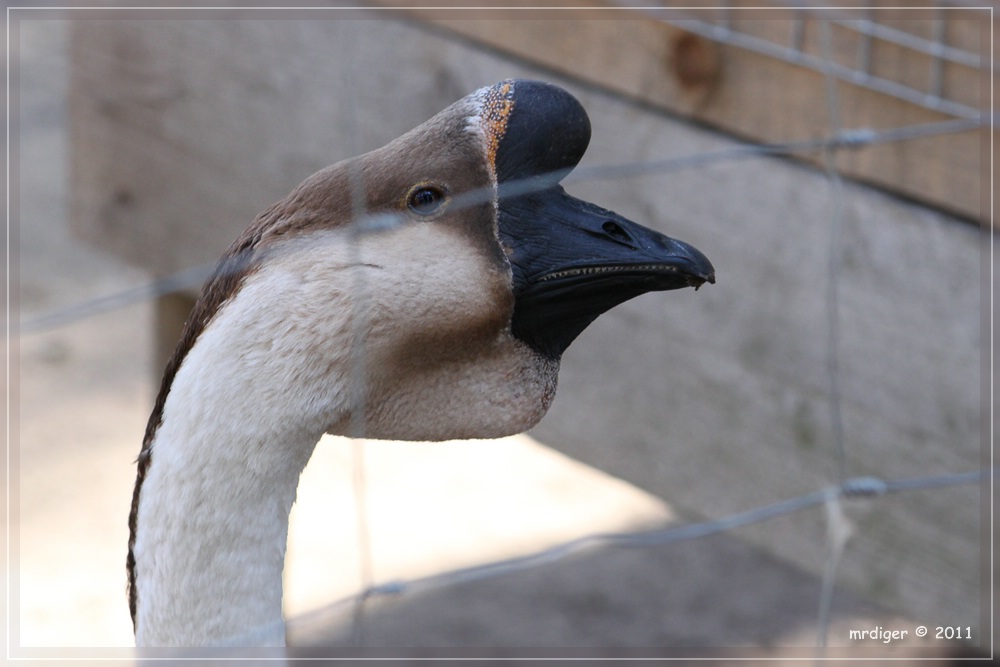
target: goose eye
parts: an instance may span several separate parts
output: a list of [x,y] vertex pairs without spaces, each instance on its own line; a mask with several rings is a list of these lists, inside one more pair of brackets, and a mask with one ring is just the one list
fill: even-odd
[[407,205],[411,211],[421,216],[429,216],[439,212],[442,208],[446,201],[447,196],[444,190],[436,185],[417,185],[411,190],[407,197]]

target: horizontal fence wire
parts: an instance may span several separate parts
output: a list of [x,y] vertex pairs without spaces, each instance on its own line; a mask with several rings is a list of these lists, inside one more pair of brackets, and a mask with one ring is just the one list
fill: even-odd
[[[829,137],[791,142],[767,144],[746,144],[729,149],[650,161],[617,165],[583,166],[577,168],[563,181],[568,184],[592,180],[622,178],[700,168],[731,161],[767,157],[793,157],[835,148],[853,149],[975,130],[995,125],[995,118],[987,114],[975,119],[955,119],[882,130],[859,128],[841,131]],[[196,290],[211,276],[216,266],[215,261],[183,270],[149,282],[105,295],[23,318],[17,330],[22,335],[34,334],[68,325],[77,321],[180,291]],[[374,232],[390,229],[398,223],[393,215],[370,216],[364,220],[364,230]],[[491,190],[456,197],[455,206],[472,206],[494,195]],[[512,183],[505,191],[509,195],[527,194],[539,186],[530,182]]]
[[498,577],[553,563],[588,549],[606,547],[629,548],[658,547],[708,537],[796,513],[841,499],[853,500],[878,498],[889,494],[927,490],[992,481],[1000,469],[985,469],[976,471],[890,480],[870,476],[851,478],[838,485],[717,519],[648,531],[591,534],[535,553],[457,569],[411,580],[392,580],[371,586],[357,594],[346,597],[323,610],[356,605],[360,600],[397,596],[414,592]]
[[104,295],[29,317],[20,323],[19,331],[23,335],[37,333],[66,326],[74,322],[155,299],[171,293],[200,288],[211,275],[217,262],[213,262],[185,269],[162,278]]

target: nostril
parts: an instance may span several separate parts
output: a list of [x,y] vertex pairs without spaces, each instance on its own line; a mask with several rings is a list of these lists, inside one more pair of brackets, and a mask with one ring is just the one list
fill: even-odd
[[606,233],[617,240],[624,242],[631,242],[631,236],[616,222],[609,220],[603,223],[602,227],[605,233]]

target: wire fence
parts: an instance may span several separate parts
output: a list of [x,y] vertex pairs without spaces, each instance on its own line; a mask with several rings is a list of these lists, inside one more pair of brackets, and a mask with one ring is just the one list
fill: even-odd
[[[365,515],[358,517],[365,573],[362,591],[333,605],[353,609],[354,637],[359,646],[364,643],[363,625],[368,602],[377,598],[411,595],[420,591],[503,575],[548,564],[593,547],[649,548],[703,538],[822,506],[827,509],[827,561],[822,578],[823,590],[817,611],[817,648],[827,646],[833,592],[837,579],[837,563],[848,537],[839,503],[843,500],[861,498],[875,500],[891,494],[927,492],[952,486],[989,483],[990,493],[996,468],[896,479],[849,475],[844,444],[844,427],[841,411],[839,316],[838,290],[842,269],[844,183],[833,158],[837,153],[873,146],[995,127],[996,117],[945,99],[939,83],[933,83],[930,91],[905,91],[870,74],[870,51],[862,47],[857,70],[846,71],[828,56],[811,56],[795,46],[795,24],[791,25],[792,46],[777,49],[735,31],[722,17],[717,23],[681,21],[685,29],[749,49],[753,49],[818,69],[826,76],[827,105],[832,124],[826,137],[789,143],[771,144],[744,144],[726,150],[626,164],[579,168],[568,181],[604,180],[703,168],[709,165],[779,156],[821,154],[832,201],[828,219],[829,244],[827,255],[828,287],[825,297],[829,382],[828,393],[838,480],[825,488],[714,520],[649,531],[593,534],[532,554],[464,568],[407,581],[373,582]],[[214,270],[214,264],[193,267],[147,283],[21,319],[17,335],[25,336],[55,329],[116,309],[200,286]],[[955,118],[931,123],[882,130],[840,127],[837,120],[838,86],[845,82],[869,86],[901,98],[920,102]],[[925,51],[943,62],[971,62],[972,54],[942,44],[939,39],[914,42],[912,37],[875,24],[861,24],[829,15],[824,25],[823,48],[829,48],[829,31],[833,25],[846,26],[868,39],[885,39]],[[363,386],[365,318],[357,318],[354,351],[357,386]],[[358,508],[364,508],[367,493],[362,455],[355,455],[354,485]],[[360,233],[377,233],[398,223],[387,218],[365,219],[358,213]],[[359,399],[354,432],[363,437],[363,406]],[[472,205],[491,193],[475,193],[456,205]],[[526,192],[533,186],[511,187],[514,194]],[[234,643],[255,636],[258,629],[251,629],[246,638],[234,638]],[[360,283],[355,288],[362,294],[369,287]]]
[[[668,2],[660,9],[646,9],[648,15],[671,14],[664,21],[697,35],[821,73],[827,76],[932,110],[959,117],[976,118],[980,109],[956,98],[954,90],[948,91],[945,83],[947,67],[952,64],[986,70],[996,63],[984,61],[981,54],[947,42],[948,22],[954,18],[966,18],[989,10],[990,5],[978,3],[935,2],[932,6],[895,8],[934,14],[934,27],[929,35],[916,34],[882,22],[877,18],[887,11],[872,5],[840,8],[825,3],[785,1],[776,4],[794,10],[794,17],[785,22],[788,28],[781,37],[758,35],[736,16],[748,17],[747,10],[726,1],[710,12],[714,17],[694,16],[697,12],[685,7],[672,8]],[[927,66],[922,86],[893,73],[876,73],[873,58],[876,49],[887,44],[925,58]],[[834,26],[850,36],[854,47],[851,61],[841,63],[833,57],[829,42],[830,32]],[[805,40],[807,20],[822,20],[824,37],[818,52],[810,52]],[[686,12],[691,14],[691,18],[676,18]]]
[[[865,128],[848,129],[824,138],[777,144],[747,144],[719,151],[628,164],[579,167],[565,179],[566,183],[629,178],[641,175],[669,173],[706,167],[715,164],[765,157],[791,157],[847,149],[853,149],[970,131],[993,126],[995,120],[985,116],[977,119],[956,119],[884,130]],[[18,332],[22,335],[33,334],[65,326],[77,321],[167,295],[199,288],[212,274],[217,266],[215,261],[184,269],[173,274],[122,290],[28,316],[19,322]],[[377,232],[392,228],[398,222],[391,216],[370,216],[359,221],[358,227],[364,232]],[[469,192],[456,206],[472,206],[493,195],[489,191]],[[508,191],[512,196],[528,194],[538,185],[528,182],[511,185]]]

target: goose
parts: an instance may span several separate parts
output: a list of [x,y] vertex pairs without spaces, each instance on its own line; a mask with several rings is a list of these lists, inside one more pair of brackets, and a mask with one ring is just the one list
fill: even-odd
[[531,80],[506,80],[474,92],[380,149],[320,170],[260,214],[226,251],[195,305],[162,379],[137,462],[127,559],[128,597],[137,646],[283,646],[282,577],[289,515],[300,474],[323,433],[378,439],[434,441],[464,438],[496,438],[521,432],[538,423],[553,401],[561,355],[599,314],[641,293],[714,283],[714,267],[698,249],[568,194],[559,182],[578,164],[591,138],[590,120],[579,101],[557,85]]

